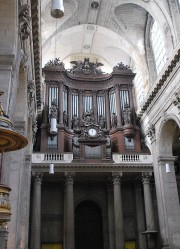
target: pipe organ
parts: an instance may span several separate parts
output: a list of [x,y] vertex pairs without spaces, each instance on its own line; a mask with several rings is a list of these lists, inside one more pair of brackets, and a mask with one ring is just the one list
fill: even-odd
[[[46,92],[46,96],[42,121],[41,126],[41,140],[40,147],[36,149],[42,151],[53,150],[57,150],[60,152],[72,152],[73,150],[72,141],[80,139],[77,138],[84,128],[83,118],[85,114],[92,112],[93,114],[93,119],[88,125],[94,126],[97,130],[103,134],[95,139],[97,143],[96,145],[98,149],[103,145],[101,139],[107,139],[108,138],[111,143],[112,152],[122,153],[129,150],[136,152],[140,152],[141,146],[140,148],[139,128],[136,123],[135,116],[133,96],[132,92],[133,86],[132,81],[135,75],[129,68],[121,63],[116,66],[111,74],[105,74],[86,58],[85,61],[81,62],[81,66],[75,62],[72,62],[76,65],[70,70],[65,70],[63,63],[59,63],[58,65],[46,65],[43,70],[45,75]],[[50,119],[53,102],[56,103],[57,113],[57,136],[50,134]],[[73,128],[78,125],[78,135]],[[87,146],[85,141],[83,146]],[[103,128],[106,132],[102,132]],[[87,147],[84,148],[88,151]]]

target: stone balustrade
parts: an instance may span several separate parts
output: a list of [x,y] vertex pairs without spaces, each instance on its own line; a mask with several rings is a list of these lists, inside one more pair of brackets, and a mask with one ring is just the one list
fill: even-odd
[[129,164],[133,163],[134,165],[134,163],[143,164],[151,164],[153,163],[152,156],[152,155],[135,154],[113,154],[113,160],[115,164],[118,163],[118,164],[121,163],[125,163],[127,162]]
[[73,159],[73,154],[71,153],[33,153],[32,156],[32,163],[35,164],[42,164],[51,163],[49,162],[54,163],[59,163],[57,162],[64,163],[71,163]]

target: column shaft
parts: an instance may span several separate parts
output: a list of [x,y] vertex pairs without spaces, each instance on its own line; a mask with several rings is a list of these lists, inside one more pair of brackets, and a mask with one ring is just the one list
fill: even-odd
[[141,249],[146,249],[147,247],[146,243],[146,239],[144,235],[141,233],[145,231],[145,218],[143,204],[142,191],[141,186],[140,184],[136,184],[135,187],[135,193],[136,211],[137,222],[138,238],[138,248]]
[[109,249],[114,249],[115,247],[115,233],[114,226],[115,228],[114,213],[113,196],[113,191],[112,186],[108,186],[107,188],[108,206],[108,219],[109,241]]
[[154,211],[152,197],[150,185],[150,176],[148,175],[144,175],[143,177],[143,181],[144,197],[145,208],[146,224],[146,228],[148,231],[155,230],[155,224]]
[[121,192],[120,173],[113,175],[114,193],[114,207],[115,225],[115,249],[124,249],[124,237],[123,220],[123,216],[122,203]]
[[41,177],[37,175],[38,176],[35,176],[33,184],[33,195],[32,212],[32,216],[31,233],[31,249],[41,249]]
[[64,247],[66,249],[74,249],[74,206],[73,181],[73,174],[68,174],[66,175],[65,192],[65,211],[64,230],[65,240]]
[[156,239],[157,234],[153,232],[155,232],[156,231],[155,226],[155,220],[153,203],[151,191],[150,182],[150,175],[148,174],[144,174],[143,176],[143,180],[144,198],[145,209],[146,223],[146,231],[148,246],[149,249],[154,249],[157,247],[155,246],[156,242],[157,238]]

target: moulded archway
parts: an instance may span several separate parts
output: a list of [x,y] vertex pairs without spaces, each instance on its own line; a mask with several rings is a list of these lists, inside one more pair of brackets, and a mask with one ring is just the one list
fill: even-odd
[[[176,138],[176,134],[179,129],[178,130],[178,125],[176,121],[173,119],[167,119],[167,121],[161,124],[160,131],[158,137],[158,146],[159,156],[172,156],[173,154],[173,142],[175,136]],[[178,137],[178,134],[177,135]]]
[[80,203],[76,206],[75,213],[75,249],[85,249],[83,248],[90,249],[94,249],[98,248],[99,249],[103,249],[103,232],[102,215],[102,211],[99,206],[96,202],[89,200],[87,200]]

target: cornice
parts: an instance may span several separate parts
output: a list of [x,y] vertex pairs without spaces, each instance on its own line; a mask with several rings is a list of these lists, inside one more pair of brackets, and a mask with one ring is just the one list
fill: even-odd
[[[133,163],[132,165],[128,165],[124,163],[119,164],[109,163],[86,163],[86,164],[78,162],[76,163],[74,162],[70,164],[61,164],[57,165],[57,164],[54,165],[55,171],[56,172],[75,172],[117,172],[117,169],[119,172],[119,170],[123,172],[152,172],[153,170],[153,165],[151,164],[142,164],[141,162],[141,165],[137,163]],[[49,170],[49,165],[35,164],[33,164],[32,167],[32,172],[48,172]]]

